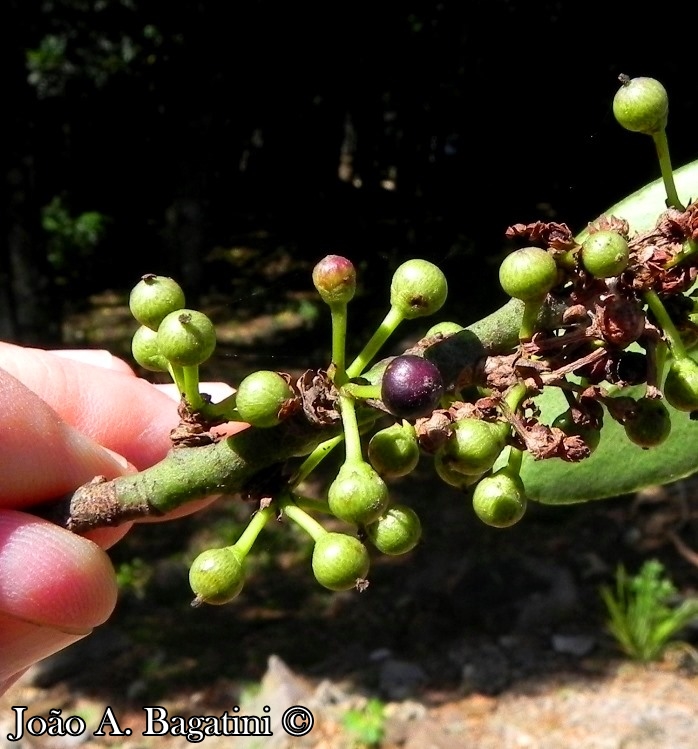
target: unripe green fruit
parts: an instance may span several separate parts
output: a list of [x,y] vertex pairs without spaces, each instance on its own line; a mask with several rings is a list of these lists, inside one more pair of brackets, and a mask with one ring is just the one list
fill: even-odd
[[421,259],[414,259],[405,262],[396,269],[391,282],[390,297],[391,305],[400,311],[405,319],[412,319],[433,314],[441,308],[447,299],[448,287],[446,279],[442,271],[435,265],[428,261]]
[[336,517],[346,522],[363,525],[376,521],[387,509],[389,498],[388,487],[375,470],[369,464],[362,462],[345,463],[338,472],[337,476],[330,486],[328,492],[328,502],[330,510]]
[[555,261],[550,253],[538,247],[527,247],[515,251],[505,258],[500,266],[499,275],[500,284],[505,292],[511,297],[524,301],[534,301],[543,299],[546,295],[556,284],[558,280],[558,270]]
[[178,366],[195,366],[201,364],[209,358],[215,349],[216,343],[215,329],[210,319],[204,313],[194,310],[183,309],[172,312],[165,317],[158,328],[157,337],[158,350],[172,364]]
[[348,303],[354,296],[356,288],[356,271],[352,263],[346,258],[336,255],[328,255],[315,266],[312,273],[313,282],[322,299],[328,304],[341,304]]
[[366,532],[371,541],[380,552],[387,555],[400,555],[408,552],[416,546],[421,537],[421,524],[418,516],[411,508],[400,504],[396,504],[388,509],[386,513],[374,523],[366,526]]
[[245,561],[243,556],[233,547],[206,550],[198,556],[191,565],[189,576],[190,585],[196,596],[194,603],[205,603],[219,605],[227,603],[237,597],[243,588],[245,576]]
[[366,579],[370,564],[370,557],[367,549],[358,539],[345,534],[329,532],[319,537],[315,544],[312,556],[312,567],[315,578],[322,585],[330,590],[337,591],[347,590],[356,587],[357,583]]
[[678,410],[689,412],[698,410],[698,364],[690,358],[683,358],[672,361],[664,382],[663,393],[668,403]]
[[572,412],[568,409],[553,420],[551,426],[561,429],[566,435],[571,436],[575,435],[581,437],[589,449],[590,453],[594,452],[598,446],[601,438],[601,431],[592,427],[578,424],[573,419]]
[[627,436],[635,444],[644,448],[650,448],[661,444],[668,438],[671,431],[671,420],[668,410],[661,400],[646,398],[642,398],[637,401],[634,411],[631,416],[627,418],[623,425]]
[[617,276],[626,269],[629,259],[629,249],[627,240],[618,233],[606,230],[591,233],[584,241],[581,248],[581,262],[585,269],[596,278],[607,278]]
[[241,419],[254,426],[266,428],[275,426],[280,423],[279,413],[286,402],[294,396],[294,392],[286,380],[277,372],[263,370],[252,373],[242,380],[236,394],[236,407]]
[[613,101],[613,112],[616,119],[625,129],[635,132],[639,132],[651,135],[666,127],[668,116],[668,96],[665,88],[660,82],[652,78],[642,77],[631,79],[623,76],[621,87],[616,94]]
[[419,447],[414,427],[410,423],[396,424],[374,433],[368,445],[368,460],[381,477],[399,477],[411,473],[417,466],[420,454]]
[[444,321],[434,325],[428,330],[424,336],[425,339],[436,335],[449,336],[461,331],[464,330],[464,326],[454,322],[448,321]]
[[452,433],[448,440],[436,453],[442,462],[454,471],[473,476],[482,474],[491,468],[499,456],[504,446],[501,427],[475,418],[466,418],[454,423]]
[[135,360],[142,367],[150,371],[159,371],[164,372],[168,371],[168,364],[167,360],[160,352],[157,343],[157,332],[142,324],[134,334],[132,341],[132,353]]
[[444,455],[441,450],[434,455],[434,468],[439,478],[447,484],[457,489],[464,490],[476,483],[481,478],[483,474],[479,474],[471,475],[462,473],[451,467],[450,459]]
[[473,493],[473,507],[476,514],[482,521],[488,525],[499,528],[509,527],[519,521],[525,513],[527,502],[523,484],[519,476],[510,472],[506,467],[493,474],[482,479],[477,485]]
[[142,277],[141,281],[132,289],[129,300],[129,306],[132,314],[137,321],[153,330],[157,330],[163,319],[172,312],[182,309],[185,304],[185,298],[183,290],[172,278],[150,274]]

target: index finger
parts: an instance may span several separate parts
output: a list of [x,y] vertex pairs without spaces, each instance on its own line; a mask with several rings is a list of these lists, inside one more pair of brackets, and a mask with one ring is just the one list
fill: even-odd
[[43,351],[0,342],[0,367],[13,376],[47,403],[63,420],[94,441],[123,456],[140,470],[160,460],[170,448],[169,433],[178,423],[177,409],[172,399],[149,383],[137,377],[125,367],[110,369]]

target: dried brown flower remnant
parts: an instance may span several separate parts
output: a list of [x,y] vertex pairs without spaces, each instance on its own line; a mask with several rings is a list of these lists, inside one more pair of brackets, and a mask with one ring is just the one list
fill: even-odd
[[610,231],[620,235],[626,239],[629,239],[629,232],[630,230],[628,222],[624,219],[612,215],[610,216],[604,215],[589,224],[588,229],[589,233],[593,233],[601,231]]
[[694,240],[698,240],[698,200],[690,204],[684,213],[685,223],[685,230],[687,237]]
[[484,373],[485,382],[487,386],[496,390],[503,391],[514,385],[518,382],[518,375],[515,369],[515,363],[520,357],[519,352],[505,356],[491,356],[487,357],[484,363]]
[[694,202],[684,212],[673,209],[664,212],[653,229],[632,239],[629,244],[631,253],[630,276],[629,285],[636,291],[641,292],[652,289],[660,294],[676,294],[685,291],[696,278],[698,271],[694,265],[682,262],[686,240],[691,240],[698,229],[698,211]]
[[623,348],[635,341],[643,334],[645,327],[645,314],[637,301],[620,295],[609,295],[599,301],[596,306],[596,320],[598,329],[601,336],[609,344]]
[[539,244],[543,244],[555,250],[566,251],[574,249],[579,246],[575,240],[571,230],[566,224],[562,223],[538,221],[530,224],[517,223],[507,228],[505,235],[507,239],[524,239]]
[[310,422],[317,425],[329,425],[337,422],[341,419],[337,406],[339,395],[324,370],[308,370],[297,380],[297,386],[301,396],[303,411]]
[[518,419],[514,427],[525,448],[534,460],[543,460],[556,457],[569,462],[578,462],[590,456],[591,450],[579,435],[566,435],[561,429],[542,424],[532,419],[526,418]]
[[431,454],[435,453],[448,439],[451,433],[451,427],[453,420],[448,411],[439,409],[435,411],[428,417],[418,419],[415,424],[416,433],[420,445],[422,449]]

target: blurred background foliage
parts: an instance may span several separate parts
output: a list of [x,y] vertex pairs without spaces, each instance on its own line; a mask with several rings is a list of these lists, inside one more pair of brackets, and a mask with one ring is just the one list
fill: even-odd
[[504,249],[503,232],[510,223],[553,217],[579,229],[607,206],[657,175],[649,139],[623,132],[613,121],[610,106],[619,73],[654,76],[666,83],[671,99],[669,134],[676,165],[698,156],[695,132],[697,93],[690,45],[673,43],[681,33],[679,17],[661,19],[656,8],[632,3],[518,2],[511,0],[328,4],[293,4],[256,0],[231,5],[203,0],[7,0],[5,7],[5,209],[2,213],[5,252],[0,254],[0,334],[5,340],[44,345],[66,344],[65,318],[108,289],[127,291],[144,272],[170,273],[183,283],[191,303],[214,298],[221,322],[245,309],[253,316],[269,313],[282,332],[293,326],[283,316],[290,309],[310,326],[317,317],[308,305],[309,268],[328,251],[349,255],[363,270],[362,294],[383,293],[370,304],[356,305],[356,317],[372,324],[384,314],[386,284],[395,266],[409,257],[424,256],[442,265],[453,288],[446,314],[470,323],[502,300],[494,271]]

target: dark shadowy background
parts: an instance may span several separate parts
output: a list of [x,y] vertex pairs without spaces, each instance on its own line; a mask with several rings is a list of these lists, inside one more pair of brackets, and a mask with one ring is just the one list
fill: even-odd
[[212,294],[219,304],[218,319],[294,307],[310,286],[308,270],[326,252],[347,254],[364,270],[362,290],[371,303],[358,305],[355,315],[369,323],[385,314],[385,287],[395,265],[409,257],[424,256],[440,264],[451,279],[452,293],[446,313],[473,320],[501,301],[495,273],[507,224],[552,216],[577,228],[658,173],[650,139],[620,130],[609,109],[619,74],[657,76],[671,94],[670,139],[677,166],[698,156],[695,134],[697,90],[691,45],[683,43],[686,18],[629,2],[521,2],[501,0],[341,4],[252,1],[232,4],[202,0],[173,3],[136,0],[12,0],[4,4],[8,37],[3,45],[5,158],[2,226],[6,249],[0,256],[0,335],[7,340],[54,345],[67,337],[63,319],[104,289],[127,291],[144,272],[170,273],[182,282],[192,304]]

